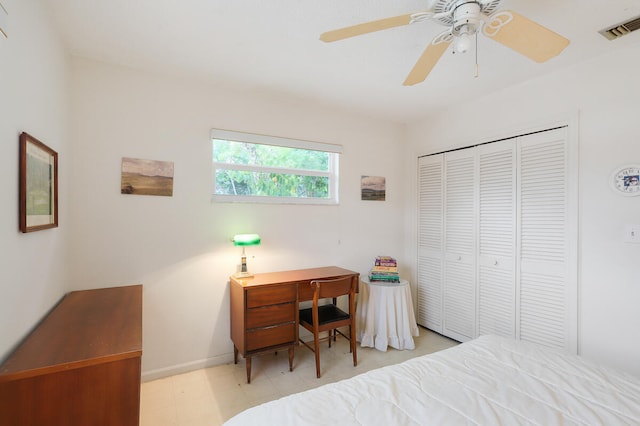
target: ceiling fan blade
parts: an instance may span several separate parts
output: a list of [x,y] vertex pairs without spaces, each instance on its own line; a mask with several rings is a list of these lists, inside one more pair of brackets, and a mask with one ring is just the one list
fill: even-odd
[[558,55],[567,47],[570,42],[568,39],[537,23],[512,11],[500,11],[490,16],[483,28],[483,33],[488,37],[537,62],[544,62]]
[[356,36],[378,31],[406,25],[410,24],[413,13],[412,13],[369,22],[347,27],[331,31],[321,34],[320,39],[325,42],[332,42]]
[[403,83],[403,85],[408,86],[423,82],[436,64],[447,49],[451,41],[442,41],[441,39],[442,33],[433,40],[426,48]]

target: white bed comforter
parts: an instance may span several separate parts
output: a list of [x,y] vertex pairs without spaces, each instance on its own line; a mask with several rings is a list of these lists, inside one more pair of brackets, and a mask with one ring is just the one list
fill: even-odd
[[227,422],[227,426],[240,425],[455,425],[463,424],[502,425],[532,424],[539,425],[640,425],[640,378],[598,366],[579,357],[554,351],[529,343],[515,341],[494,336],[484,336],[450,349],[365,373],[356,377],[272,401],[242,412]]

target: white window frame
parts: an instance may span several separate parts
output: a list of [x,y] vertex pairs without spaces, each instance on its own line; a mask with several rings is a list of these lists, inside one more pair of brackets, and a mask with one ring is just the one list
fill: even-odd
[[[210,139],[213,147],[215,140],[220,140],[286,147],[325,152],[329,154],[329,171],[319,171],[238,164],[232,164],[213,161],[212,192],[212,202],[236,202],[282,204],[333,205],[339,204],[339,156],[342,152],[342,146],[338,145],[287,138],[219,129],[212,129]],[[278,197],[216,194],[216,170],[221,168],[227,170],[250,171],[265,173],[291,174],[313,176],[327,177],[329,181],[328,187],[329,191],[329,198]]]

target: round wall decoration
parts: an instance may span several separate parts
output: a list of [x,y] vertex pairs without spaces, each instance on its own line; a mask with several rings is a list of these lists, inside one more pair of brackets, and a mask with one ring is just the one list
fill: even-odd
[[614,189],[619,193],[623,195],[632,196],[640,195],[640,165],[628,165],[630,166],[621,167],[615,170],[611,178],[611,183]]

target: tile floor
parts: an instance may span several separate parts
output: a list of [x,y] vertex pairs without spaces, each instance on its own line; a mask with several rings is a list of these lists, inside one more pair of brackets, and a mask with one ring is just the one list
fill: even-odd
[[401,362],[414,357],[448,348],[457,344],[457,342],[420,327],[420,336],[415,339],[416,349],[401,351],[390,348],[385,353],[372,348],[363,348],[358,345],[358,367],[353,367],[348,341],[341,337],[329,350],[325,341],[320,354],[322,378],[316,378],[314,354],[302,345],[296,348],[293,373],[288,371],[288,358],[286,349],[276,354],[265,354],[253,357],[251,385],[246,383],[245,361],[241,356],[237,365],[225,364],[143,383],[141,387],[141,426],[172,426],[219,425],[237,413],[253,406],[294,393],[314,388],[324,384],[348,378],[376,368]]

